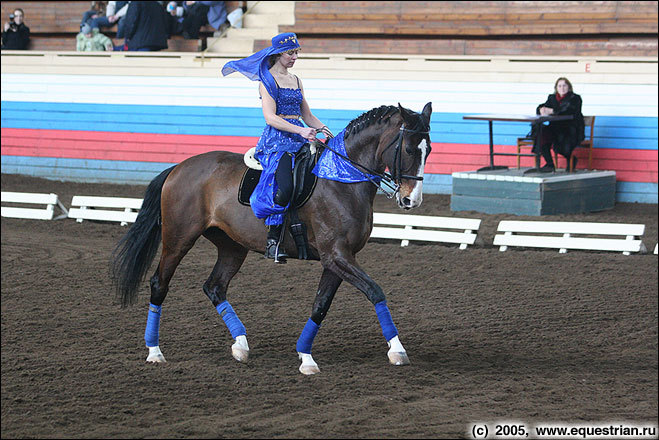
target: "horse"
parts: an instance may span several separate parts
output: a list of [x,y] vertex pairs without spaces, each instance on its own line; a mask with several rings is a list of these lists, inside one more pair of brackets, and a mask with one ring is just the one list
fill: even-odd
[[[264,254],[265,231],[264,222],[253,214],[250,208],[238,202],[237,192],[246,167],[240,154],[223,151],[212,151],[191,157],[162,172],[150,182],[135,222],[117,244],[111,257],[111,274],[122,308],[135,303],[140,283],[144,281],[162,241],[161,257],[150,283],[150,301],[144,340],[149,351],[146,363],[166,362],[159,345],[159,328],[163,302],[167,295],[170,281],[181,260],[202,235],[217,247],[217,261],[202,288],[227,326],[234,341],[230,351],[237,362],[247,362],[250,353],[245,328],[227,299],[227,291],[230,281],[239,270],[249,251]],[[382,289],[357,263],[356,255],[366,244],[373,227],[373,201],[380,186],[369,177],[369,181],[351,184],[319,178],[312,196],[298,211],[299,218],[306,224],[310,259],[321,261],[323,270],[310,316],[296,344],[301,373],[307,375],[319,373],[320,369],[311,354],[312,343],[341,283],[346,281],[362,292],[373,305],[389,348],[387,355],[391,365],[409,365],[409,358],[400,340]],[[399,106],[380,106],[364,113],[350,122],[344,131],[345,153],[342,157],[358,168],[368,171],[393,185],[388,197],[395,198],[399,207],[409,210],[422,204],[422,184],[425,163],[431,148],[429,131],[432,108],[429,101],[420,113]],[[298,250],[292,240],[285,240],[282,244],[289,257],[297,258]]]

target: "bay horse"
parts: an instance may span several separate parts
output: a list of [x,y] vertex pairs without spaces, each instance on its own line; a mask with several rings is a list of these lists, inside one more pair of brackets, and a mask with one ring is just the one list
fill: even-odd
[[[145,337],[149,353],[146,362],[166,362],[159,346],[159,329],[162,306],[168,291],[170,281],[181,260],[202,235],[217,247],[217,260],[203,290],[226,324],[234,340],[232,355],[238,362],[247,362],[249,351],[245,327],[227,300],[228,285],[241,266],[250,250],[263,254],[266,231],[263,220],[255,217],[250,207],[239,204],[237,194],[245,168],[241,154],[222,151],[214,151],[194,156],[164,171],[150,182],[135,222],[118,243],[112,255],[111,270],[114,284],[123,307],[136,302],[139,285],[143,282],[162,240],[161,258],[150,283],[151,292]],[[296,347],[301,364],[299,369],[302,374],[314,374],[320,371],[311,354],[312,343],[340,284],[345,280],[365,294],[374,307],[389,349],[388,358],[393,365],[409,365],[409,358],[399,339],[381,287],[362,270],[356,260],[356,254],[367,244],[373,225],[373,201],[379,186],[373,182],[347,183],[319,178],[314,192],[297,214],[307,226],[310,258],[321,261],[323,269],[311,315],[303,329]],[[407,210],[421,205],[424,166],[431,148],[429,132],[430,128],[431,103],[427,103],[420,114],[399,106],[381,106],[364,113],[350,122],[344,132],[346,159],[359,168],[393,182],[397,205]],[[299,253],[292,239],[283,241],[287,255],[294,258]]]

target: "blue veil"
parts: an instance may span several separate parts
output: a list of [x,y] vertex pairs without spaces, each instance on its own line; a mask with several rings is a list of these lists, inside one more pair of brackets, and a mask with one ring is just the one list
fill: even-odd
[[272,45],[246,58],[229,62],[224,65],[221,71],[224,77],[236,71],[241,73],[249,79],[253,81],[261,81],[272,98],[277,99],[278,88],[272,75],[269,71],[268,58],[272,55],[300,48],[299,42],[295,33],[283,33],[271,38]]

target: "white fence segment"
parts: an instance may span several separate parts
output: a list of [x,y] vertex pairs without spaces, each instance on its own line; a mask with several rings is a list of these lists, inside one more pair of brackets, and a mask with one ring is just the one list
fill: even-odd
[[[78,223],[85,220],[118,221],[123,226],[135,222],[138,212],[141,207],[143,199],[135,198],[105,197],[91,196],[74,196],[72,200],[72,205],[68,215],[69,218],[75,218]],[[110,209],[99,209],[102,208],[114,208],[114,210]],[[123,209],[123,211],[117,210],[118,209]]]
[[[12,203],[38,205],[46,205],[44,208],[9,207],[1,206],[1,217],[48,220],[64,218],[69,214],[66,209],[59,200],[57,194],[10,192],[1,192],[1,201],[4,203]],[[54,211],[55,205],[59,206],[63,210],[64,214],[54,218]]]
[[[508,246],[558,248],[560,253],[566,253],[568,249],[618,251],[628,256],[631,252],[646,252],[645,246],[638,237],[643,235],[645,228],[643,224],[559,222],[528,221],[500,221],[497,231],[504,233],[495,235],[493,244],[500,247],[500,251],[506,251]],[[574,237],[573,234],[592,235],[619,236],[623,238]],[[519,233],[528,234],[560,234],[563,236],[531,235],[514,235]]]
[[[467,245],[473,245],[478,235],[473,231],[478,231],[481,221],[480,219],[412,215],[379,213],[373,213],[373,220],[374,226],[371,234],[372,238],[402,239],[401,246],[407,246],[410,240],[456,243],[460,243],[460,249],[466,249]],[[448,229],[461,230],[461,232],[437,230],[440,229]],[[429,228],[427,229],[414,229],[416,228]]]

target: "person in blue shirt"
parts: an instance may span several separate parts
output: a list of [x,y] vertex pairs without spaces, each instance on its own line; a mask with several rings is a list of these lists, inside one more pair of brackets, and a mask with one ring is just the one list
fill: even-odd
[[303,145],[316,138],[317,132],[322,131],[327,136],[331,136],[331,132],[311,111],[305,98],[302,81],[288,70],[295,65],[300,47],[299,42],[295,33],[282,33],[271,39],[272,45],[246,58],[226,63],[222,70],[223,76],[238,71],[251,80],[260,81],[259,89],[266,125],[256,147],[255,157],[263,167],[262,175],[250,199],[251,207],[257,218],[264,218],[268,230],[265,257],[285,262],[286,255],[280,251],[278,246],[285,214],[289,206],[293,189],[292,172],[295,154]]

